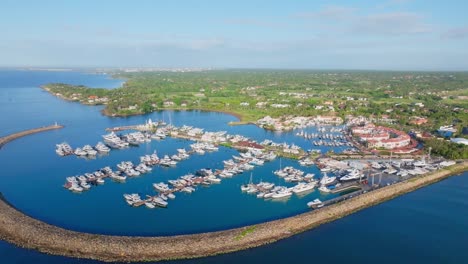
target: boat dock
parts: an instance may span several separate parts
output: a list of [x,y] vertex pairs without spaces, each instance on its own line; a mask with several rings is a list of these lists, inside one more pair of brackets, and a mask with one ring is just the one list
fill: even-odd
[[129,126],[124,126],[118,127],[108,128],[104,129],[109,132],[123,131],[126,130],[140,130],[140,125],[133,125]]
[[8,135],[0,138],[0,148],[9,142],[18,138],[37,133],[51,130],[60,129],[64,127],[64,126],[56,124],[53,125],[23,131]]

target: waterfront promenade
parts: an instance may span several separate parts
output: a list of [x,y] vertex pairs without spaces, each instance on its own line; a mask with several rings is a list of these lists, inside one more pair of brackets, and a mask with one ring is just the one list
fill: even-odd
[[32,129],[19,132],[5,136],[0,138],[0,148],[2,147],[9,142],[18,138],[33,134],[51,130],[60,129],[64,126],[55,124],[55,125],[48,126]]
[[0,238],[22,247],[38,250],[42,252],[73,257],[96,259],[104,261],[142,261],[193,258],[219,254],[255,247],[274,242],[334,220],[371,206],[393,198],[467,170],[468,166],[468,161],[463,161],[453,166],[388,186],[350,198],[342,202],[327,206],[320,209],[295,216],[241,228],[215,232],[187,235],[160,237],[129,237],[100,235],[76,232],[53,226],[30,217],[17,210],[4,200],[0,200]]

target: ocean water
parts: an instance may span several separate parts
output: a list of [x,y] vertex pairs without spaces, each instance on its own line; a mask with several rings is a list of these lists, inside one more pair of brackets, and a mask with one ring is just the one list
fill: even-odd
[[[175,153],[177,148],[187,147],[192,142],[168,138],[125,150],[113,151],[109,155],[90,160],[73,157],[60,157],[55,154],[55,144],[65,141],[75,147],[98,142],[107,127],[142,123],[147,119],[164,120],[178,126],[185,124],[201,127],[208,131],[224,130],[231,134],[241,134],[258,140],[271,139],[277,142],[293,142],[306,149],[313,148],[309,142],[289,133],[271,133],[253,126],[228,126],[227,123],[237,119],[229,115],[196,111],[169,111],[128,118],[110,118],[100,115],[101,107],[91,107],[60,100],[37,87],[48,82],[62,82],[108,88],[119,87],[123,82],[103,75],[67,72],[0,71],[0,112],[0,136],[21,130],[51,124],[56,121],[65,125],[64,129],[37,134],[13,141],[0,150],[2,173],[0,177],[0,189],[10,202],[27,214],[49,223],[74,230],[105,234],[132,235],[166,235],[218,230],[245,225],[297,214],[307,210],[306,203],[314,198],[329,199],[333,195],[323,196],[316,191],[304,197],[296,197],[284,202],[266,202],[240,192],[239,186],[248,181],[251,173],[246,173],[207,188],[201,188],[191,195],[177,194],[177,198],[169,203],[169,208],[152,210],[128,207],[122,197],[123,193],[153,194],[151,183],[172,179],[204,167],[220,168],[223,161],[238,153],[228,148],[201,156],[195,155],[171,169],[154,168],[153,172],[120,184],[109,181],[82,194],[73,194],[61,187],[67,176],[88,172],[108,165],[113,167],[122,160],[138,161],[139,156],[157,151],[159,155]],[[427,263],[459,263],[467,256],[461,247],[467,243],[467,220],[468,182],[466,172],[464,176],[452,178],[297,236],[268,246],[226,255],[182,262],[220,263],[258,262],[275,262],[279,259],[287,259],[289,263],[304,261],[307,257],[333,263],[379,260],[379,262],[405,262],[409,260]],[[89,263],[93,262],[46,255],[0,242],[0,263]],[[285,185],[282,180],[273,175],[272,171],[288,165],[299,167],[296,161],[285,159],[278,159],[252,171],[254,181],[263,180]],[[319,175],[316,167],[300,168]]]

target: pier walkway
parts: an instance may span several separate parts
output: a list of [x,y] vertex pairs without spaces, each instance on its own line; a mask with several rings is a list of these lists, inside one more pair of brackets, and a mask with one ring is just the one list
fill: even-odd
[[55,124],[55,125],[48,126],[32,129],[19,132],[5,136],[0,138],[0,148],[2,147],[9,142],[18,138],[37,133],[52,130],[64,128],[62,127],[64,126]]

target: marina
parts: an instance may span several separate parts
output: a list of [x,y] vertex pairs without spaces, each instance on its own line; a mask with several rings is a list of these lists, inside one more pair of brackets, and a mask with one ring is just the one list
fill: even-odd
[[[188,144],[191,149],[179,148],[176,154],[159,157],[156,149],[152,155],[144,155],[139,158],[140,163],[134,164],[130,161],[123,161],[116,165],[117,170],[113,171],[109,166],[81,175],[67,177],[64,187],[72,192],[79,193],[89,190],[93,186],[103,185],[108,177],[115,181],[123,183],[127,179],[150,173],[156,165],[170,168],[176,166],[178,162],[188,159],[192,154],[203,155],[207,152],[219,151],[219,146],[238,150],[239,155],[232,155],[232,159],[222,160],[223,168],[203,168],[166,182],[152,183],[157,194],[144,194],[142,199],[140,193],[123,194],[127,204],[136,207],[144,205],[149,209],[153,209],[157,207],[168,207],[168,196],[175,198],[175,192],[190,194],[197,190],[199,185],[205,187],[222,182],[222,178],[231,178],[236,175],[244,173],[275,159],[280,155],[280,168],[272,173],[282,179],[286,185],[276,184],[262,180],[256,184],[252,180],[252,171],[248,183],[241,186],[241,192],[252,195],[262,200],[289,200],[294,194],[304,197],[317,189],[323,201],[317,198],[306,203],[309,208],[320,208],[328,204],[326,196],[344,193],[370,191],[385,184],[393,184],[411,177],[425,174],[451,164],[449,161],[426,161],[424,155],[421,160],[405,159],[395,159],[387,161],[371,160],[354,160],[342,161],[321,157],[314,159],[305,155],[301,148],[295,145],[279,144],[269,140],[265,140],[260,143],[240,135],[229,135],[225,131],[215,132],[208,132],[203,129],[184,125],[180,127],[168,125],[161,121],[154,123],[149,119],[145,124],[133,126],[145,131],[145,135],[139,131],[125,134],[118,136],[113,132],[103,136],[105,141],[116,148],[123,148],[131,145],[135,146],[168,137],[196,142]],[[302,170],[290,166],[282,167],[281,158],[288,157],[285,153],[303,155],[297,163],[303,167],[313,166],[317,165],[319,169],[318,177],[313,173],[306,173]],[[81,150],[88,156],[94,156],[99,151],[86,144]],[[70,152],[69,144],[63,143],[56,146],[63,152]],[[331,127],[330,132],[341,131],[345,128]],[[99,142],[98,145],[101,149],[107,146]],[[120,129],[105,129],[115,131]],[[383,184],[381,178],[385,175]],[[321,127],[322,133],[326,129]],[[378,181],[374,180],[378,175]]]
[[[5,162],[2,185],[10,187],[2,191],[7,200],[22,212],[54,226],[74,231],[115,236],[167,236],[224,230],[249,225],[258,225],[263,222],[305,213],[313,213],[350,200],[363,194],[365,189],[352,194],[356,185],[352,182],[336,182],[328,186],[330,193],[321,192],[317,184],[312,191],[301,185],[290,196],[286,191],[285,198],[273,199],[257,198],[261,191],[254,194],[242,193],[241,186],[249,183],[251,174],[254,184],[269,188],[270,184],[292,188],[301,182],[287,181],[272,172],[289,166],[305,172],[301,177],[314,173],[312,179],[319,180],[325,175],[339,178],[351,173],[354,167],[364,174],[367,182],[356,186],[372,188],[369,193],[397,185],[402,180],[414,179],[440,171],[445,171],[445,166],[454,166],[453,162],[425,156],[423,163],[422,155],[410,155],[381,157],[374,155],[344,155],[339,153],[348,147],[312,146],[311,141],[294,135],[301,130],[277,134],[261,130],[254,126],[226,126],[234,117],[217,113],[205,113],[190,111],[155,113],[145,116],[109,119],[100,115],[100,107],[84,107],[77,104],[59,101],[52,97],[53,104],[46,93],[35,93],[32,88],[29,92],[38,98],[48,98],[37,103],[51,108],[48,118],[41,116],[24,122],[21,115],[16,118],[7,118],[2,121],[9,127],[24,129],[51,123],[55,120],[65,124],[65,128],[12,141],[0,151],[1,160]],[[234,148],[228,144],[218,144],[218,151],[205,151],[205,154],[191,153],[189,159],[177,161],[176,167],[145,164],[153,170],[142,175],[125,178],[125,184],[111,183],[111,177],[103,178],[104,184],[86,182],[90,187],[88,191],[83,190],[81,195],[76,195],[61,187],[67,177],[84,175],[109,166],[114,173],[118,171],[117,165],[124,161],[131,161],[134,167],[143,162],[152,162],[150,157],[157,151],[161,160],[167,154],[171,160],[183,148],[187,154],[193,149],[189,146],[201,140],[185,140],[189,135],[167,136],[164,140],[153,138],[148,142],[114,151],[106,155],[97,154],[95,159],[61,158],[54,150],[55,144],[68,143],[75,148],[89,145],[94,149],[99,141],[105,144],[102,135],[110,134],[105,128],[124,127],[130,124],[143,124],[150,118],[154,120],[167,120],[171,114],[173,125],[181,129],[184,125],[203,128],[207,131],[227,131],[226,135],[241,135],[251,140]],[[229,177],[229,173],[215,175],[219,185],[213,177],[208,185],[208,178],[193,189],[174,193],[174,200],[164,193],[164,189],[156,190],[154,184],[164,183],[173,188],[169,181],[176,183],[183,176],[210,168],[214,174],[241,160],[247,148],[263,142],[265,146],[271,145],[276,158],[261,165],[253,165],[253,169]],[[145,202],[136,208],[127,203],[124,194],[145,200],[162,194],[166,195],[167,209],[162,210],[164,203],[151,209],[152,204],[161,201],[152,199],[152,203]],[[299,159],[291,159],[280,153],[285,143],[289,152],[298,148],[304,151]],[[320,150],[322,155],[334,148],[336,158],[331,154],[328,161],[307,153],[309,149]],[[24,235],[38,234],[28,228]],[[187,214],[191,217],[191,225],[187,227]],[[48,236],[36,235],[30,241]],[[240,233],[234,233],[228,240],[233,240]],[[33,166],[23,166],[26,160]],[[16,214],[14,223],[21,219]],[[129,132],[122,130],[115,134]],[[85,242],[79,246],[87,247]],[[38,226],[36,221],[31,227]],[[71,126],[67,120],[73,120]],[[141,258],[146,255],[139,252]],[[262,161],[253,161],[258,164]]]

